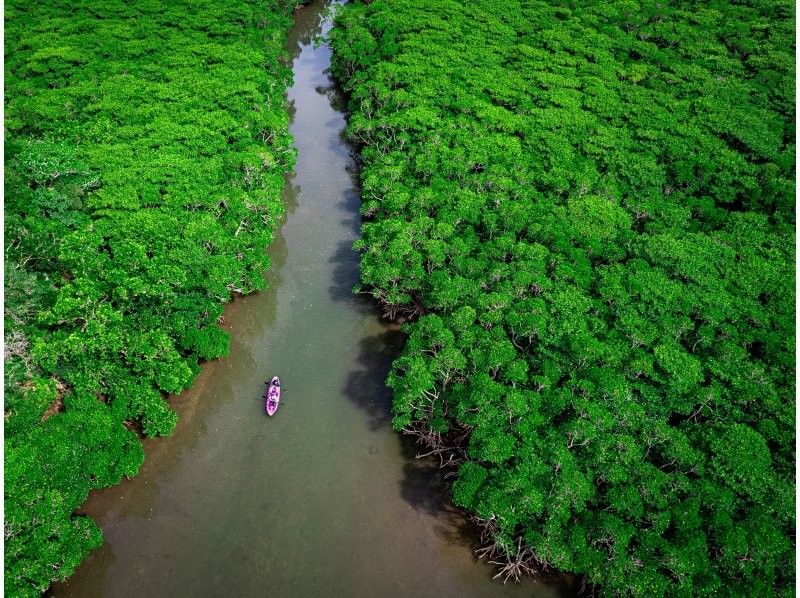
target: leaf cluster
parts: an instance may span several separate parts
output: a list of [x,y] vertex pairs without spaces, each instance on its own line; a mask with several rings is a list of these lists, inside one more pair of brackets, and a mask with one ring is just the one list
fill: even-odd
[[149,436],[170,434],[178,419],[163,397],[187,388],[199,372],[199,362],[227,355],[229,340],[217,323],[230,296],[263,288],[268,246],[283,211],[281,199],[284,177],[294,164],[284,93],[292,75],[285,63],[284,42],[295,0],[265,0],[148,2],[144,1],[52,2],[6,2],[5,77],[6,84],[5,207],[6,275],[5,486],[6,526],[5,591],[10,595],[37,595],[54,580],[64,580],[102,537],[91,520],[73,515],[91,489],[112,485],[137,472],[144,455],[136,431]]
[[349,137],[361,146],[364,220],[360,242],[362,287],[386,306],[388,313],[423,314],[406,325],[408,340],[389,377],[397,429],[423,424],[435,432],[469,431],[467,458],[453,487],[454,501],[494,525],[496,545],[513,554],[521,537],[539,561],[582,575],[614,595],[702,594],[767,595],[790,593],[794,583],[795,289],[794,11],[789,2],[654,2],[635,0],[573,3],[544,0],[481,0],[469,1],[377,0],[350,5],[340,12],[333,34],[334,72],[349,94]]

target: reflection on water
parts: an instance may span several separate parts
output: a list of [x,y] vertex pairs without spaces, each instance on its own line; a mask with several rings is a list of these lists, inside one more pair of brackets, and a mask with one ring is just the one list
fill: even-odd
[[[359,231],[359,198],[353,175],[353,156],[341,137],[345,124],[339,98],[326,73],[330,49],[312,42],[329,24],[324,15],[326,3],[319,0],[296,12],[296,25],[286,46],[293,60],[294,84],[287,95],[294,113],[291,131],[298,149],[297,173],[286,187],[286,221],[269,250],[272,261],[267,291],[235,300],[226,308],[224,326],[231,334],[231,356],[207,363],[192,389],[170,400],[182,417],[172,438],[145,440],[147,458],[140,474],[116,487],[93,493],[84,508],[103,528],[106,540],[67,582],[51,589],[55,596],[400,596],[553,596],[558,592],[539,581],[507,586],[491,581],[492,567],[473,561],[474,530],[451,505],[444,480],[434,462],[414,459],[415,447],[391,430],[390,394],[384,383],[391,361],[404,342],[400,329],[378,319],[371,298],[350,292],[358,277],[358,255],[350,249]],[[284,385],[281,408],[273,419],[263,413],[264,380],[278,373]]]

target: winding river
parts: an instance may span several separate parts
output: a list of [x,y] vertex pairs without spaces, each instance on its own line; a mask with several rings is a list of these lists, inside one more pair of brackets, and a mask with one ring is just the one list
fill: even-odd
[[[268,291],[233,301],[226,310],[224,327],[232,334],[230,357],[205,364],[193,389],[171,399],[181,419],[172,438],[145,440],[146,460],[139,475],[115,487],[93,493],[84,508],[104,529],[105,545],[93,553],[68,582],[50,588],[54,596],[300,596],[556,596],[566,589],[531,580],[518,585],[490,581],[494,569],[473,559],[475,540],[471,526],[451,506],[439,472],[433,463],[413,459],[415,449],[390,429],[390,397],[383,383],[391,360],[403,340],[398,329],[377,319],[371,300],[350,293],[358,278],[358,255],[350,249],[359,229],[359,197],[354,183],[352,153],[341,137],[345,123],[339,100],[325,71],[331,55],[326,45],[315,46],[314,37],[330,28],[325,1],[316,1],[297,12],[287,47],[293,60],[294,84],[288,93],[294,120],[291,129],[299,152],[296,173],[286,190],[287,219],[272,247]],[[280,411],[270,420],[263,413],[264,379],[279,373],[286,389]]]

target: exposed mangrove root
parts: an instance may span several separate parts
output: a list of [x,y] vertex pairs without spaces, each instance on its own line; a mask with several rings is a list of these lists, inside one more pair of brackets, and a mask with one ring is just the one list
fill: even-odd
[[494,515],[488,521],[474,516],[470,520],[481,530],[480,540],[483,546],[475,551],[477,558],[482,559],[495,566],[498,571],[493,579],[502,577],[504,584],[511,580],[518,583],[524,575],[543,574],[549,572],[550,568],[547,563],[537,558],[532,548],[523,545],[522,535],[517,537],[516,551],[511,552],[496,541],[494,536],[498,530]]
[[420,300],[416,299],[411,304],[395,304],[388,302],[384,299],[380,297],[379,302],[383,312],[383,317],[391,321],[395,321],[401,318],[407,320],[416,318],[424,314],[425,310]]
[[[523,539],[521,535],[517,537],[516,550],[512,552],[496,541],[496,535],[499,529],[494,515],[487,520],[474,516],[469,517],[470,521],[480,529],[480,546],[475,552],[478,559],[484,559],[498,569],[493,579],[502,578],[504,584],[511,580],[518,583],[524,575],[541,574],[548,572],[550,568],[546,563],[538,559],[532,548],[523,545]],[[451,430],[445,434],[433,431],[423,422],[417,421],[403,429],[403,433],[416,438],[416,443],[423,446],[429,450],[417,454],[415,458],[423,458],[435,456],[439,458],[439,468],[450,470],[444,475],[445,479],[457,475],[458,466],[465,461],[467,444],[470,432],[469,427],[462,427]]]
[[419,459],[432,456],[439,457],[439,468],[452,470],[445,474],[445,478],[455,476],[457,468],[466,460],[466,447],[465,443],[469,435],[469,429],[461,429],[443,434],[431,430],[421,422],[417,422],[403,429],[403,433],[416,438],[416,442],[429,450],[419,453],[414,457]]
[[532,549],[522,546],[522,536],[517,537],[517,549],[516,554],[512,555],[508,553],[504,553],[499,558],[487,562],[498,567],[499,571],[492,579],[503,577],[504,584],[512,578],[515,582],[519,582],[522,575],[528,575],[533,574],[541,570],[542,563],[537,559]]

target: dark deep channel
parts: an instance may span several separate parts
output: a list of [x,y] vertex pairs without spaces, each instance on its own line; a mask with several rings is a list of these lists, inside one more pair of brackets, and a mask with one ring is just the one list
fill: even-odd
[[[145,441],[147,458],[138,477],[92,495],[84,509],[104,528],[105,545],[93,553],[68,582],[51,588],[54,596],[295,596],[552,596],[556,588],[529,580],[519,586],[490,581],[494,569],[474,561],[472,527],[449,505],[448,494],[435,467],[413,459],[413,450],[389,427],[390,397],[383,380],[402,340],[398,330],[379,321],[370,301],[350,293],[358,277],[358,255],[350,249],[359,229],[359,198],[354,184],[352,152],[341,137],[345,123],[338,96],[325,72],[331,55],[327,46],[314,47],[314,37],[330,26],[322,0],[298,11],[287,47],[293,60],[294,84],[288,93],[294,120],[291,129],[299,153],[295,176],[286,190],[287,219],[270,251],[273,260],[268,291],[234,301],[225,312],[225,327],[232,336],[230,357],[206,364],[193,389],[172,399],[182,419],[172,438]],[[286,390],[281,408],[271,420],[264,415],[262,402],[263,380],[279,373]]]

